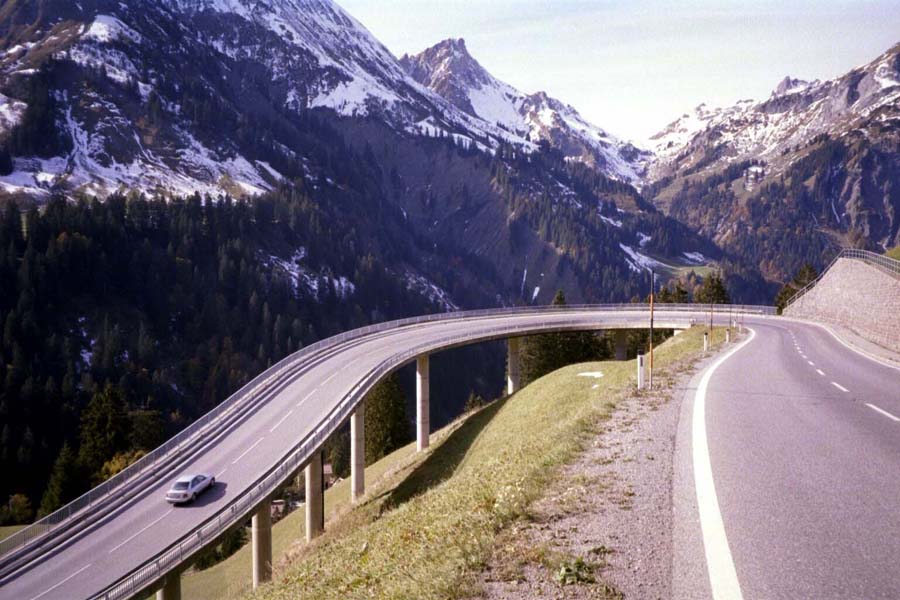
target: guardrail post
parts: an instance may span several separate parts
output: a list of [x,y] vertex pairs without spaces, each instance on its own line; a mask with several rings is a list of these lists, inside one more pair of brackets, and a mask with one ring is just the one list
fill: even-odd
[[266,501],[259,508],[256,513],[252,516],[251,525],[252,551],[252,583],[255,590],[260,584],[271,581],[272,571],[272,541],[271,502]]
[[520,338],[508,338],[507,390],[507,394],[511,395],[520,389]]
[[181,600],[180,572],[174,572],[167,575],[162,588],[157,591],[156,596],[156,600]]
[[365,444],[364,421],[365,404],[363,400],[359,405],[356,410],[351,416],[350,422],[351,460],[351,500],[354,504],[359,501],[363,495],[365,490]]
[[623,361],[627,360],[627,330],[615,330],[614,336],[615,350],[615,360],[619,361]]
[[430,400],[429,377],[429,355],[424,355],[417,358],[416,365],[416,429],[417,451],[421,451],[428,447],[430,442]]
[[320,535],[324,528],[324,502],[322,481],[323,477],[322,466],[322,451],[316,451],[305,469],[305,492],[306,496],[305,509],[306,535],[307,543]]
[[644,354],[639,353],[637,356],[637,389],[644,389],[646,386],[646,358]]

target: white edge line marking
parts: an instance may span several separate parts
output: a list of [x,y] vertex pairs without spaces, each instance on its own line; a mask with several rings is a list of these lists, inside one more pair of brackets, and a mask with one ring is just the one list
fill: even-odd
[[892,420],[896,422],[900,422],[900,418],[870,403],[866,403],[865,405]]
[[817,373],[822,376],[826,375],[825,374],[821,369],[816,369]]
[[93,564],[91,563],[87,565],[76,571],[52,587],[41,593],[30,599],[35,600],[44,596],[62,585],[82,572],[88,568]]
[[171,509],[165,513],[125,540],[118,545],[112,548],[109,552],[111,554],[120,548],[128,543],[151,527],[156,524],[170,514],[175,509]]
[[807,321],[791,317],[787,317],[787,321],[802,325],[808,325],[821,328],[828,333],[844,347],[860,356],[864,357],[877,364],[895,370],[900,371],[900,365],[892,364],[861,349],[855,347],[846,342],[835,332],[828,326],[824,324],[812,321]]
[[278,428],[293,412],[293,409],[291,409],[283,416],[281,420],[277,423],[270,429],[270,433],[274,432],[274,430]]
[[720,365],[755,338],[757,332],[750,327],[751,336],[714,362],[703,375],[696,391],[692,419],[692,442],[694,475],[700,520],[709,578],[714,600],[742,600],[742,595],[717,498],[713,477],[706,430],[705,411],[706,395],[709,383],[713,374]]
[[841,385],[833,381],[830,383],[837,388],[844,392],[849,392],[849,390]]
[[234,465],[239,461],[248,453],[260,443],[265,438],[259,438],[255,443],[248,448],[230,464]]

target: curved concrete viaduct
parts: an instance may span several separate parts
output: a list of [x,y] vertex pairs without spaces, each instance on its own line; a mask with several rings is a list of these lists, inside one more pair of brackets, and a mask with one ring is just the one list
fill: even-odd
[[[365,328],[319,342],[276,364],[199,421],[117,477],[40,523],[2,542],[0,562],[0,597],[30,600],[58,598],[131,598],[157,591],[159,598],[179,598],[179,573],[189,565],[194,555],[225,532],[252,518],[255,585],[268,579],[271,573],[269,502],[283,483],[305,470],[307,495],[307,536],[314,536],[322,530],[321,447],[331,434],[349,420],[352,440],[352,492],[355,499],[364,492],[363,427],[361,403],[367,392],[389,373],[414,360],[417,365],[417,448],[427,448],[429,436],[428,354],[486,340],[509,339],[508,392],[518,389],[518,337],[546,332],[648,328],[648,308],[642,304],[556,308],[484,310],[409,319]],[[175,477],[190,470],[215,474],[218,484],[192,505],[175,508],[166,503],[163,495]],[[684,329],[695,323],[708,323],[713,314],[699,305],[663,305],[656,311],[655,326],[660,329]],[[756,323],[772,320],[770,308],[719,306],[714,315],[717,324],[725,324],[733,317]]]

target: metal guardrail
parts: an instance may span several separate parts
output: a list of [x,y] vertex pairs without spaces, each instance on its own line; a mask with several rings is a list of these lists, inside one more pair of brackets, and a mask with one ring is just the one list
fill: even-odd
[[[311,457],[350,415],[368,391],[384,376],[423,353],[471,341],[471,336],[446,336],[406,350],[389,358],[367,374],[332,411],[323,422],[280,461],[278,465],[262,476],[239,496],[199,527],[186,535],[102,592],[98,597],[107,600],[128,598],[146,590],[232,527],[244,520],[283,483],[307,463]],[[500,316],[512,314],[575,312],[589,310],[645,313],[648,305],[632,304],[628,305],[595,305],[494,309],[439,314],[400,320],[363,328],[324,340],[322,344],[341,338],[330,346],[367,335],[418,323]],[[708,314],[709,310],[717,314],[741,314],[774,315],[774,307],[721,305],[659,305],[659,312],[687,312]],[[539,327],[556,328],[583,326],[582,320],[564,321],[554,321],[513,328],[503,327],[484,329],[481,338],[491,338],[493,329],[498,337],[506,337],[521,331],[532,331]]]
[[894,277],[900,279],[900,261],[888,257],[880,254],[864,250],[849,248],[844,248],[818,276],[817,278],[810,282],[789,299],[784,308],[785,311],[810,290],[815,287],[818,283],[832,267],[839,260],[844,258],[858,260],[877,268],[885,273]]

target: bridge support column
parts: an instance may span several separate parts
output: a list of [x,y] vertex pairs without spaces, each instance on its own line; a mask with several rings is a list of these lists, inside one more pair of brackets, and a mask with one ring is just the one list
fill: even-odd
[[354,504],[359,501],[363,495],[365,490],[365,444],[364,421],[365,404],[362,402],[351,416],[350,422],[351,460],[351,500]]
[[306,538],[309,543],[321,534],[324,528],[324,509],[322,457],[321,451],[314,454],[310,462],[305,469],[305,489],[306,497],[305,508]]
[[507,394],[511,395],[520,389],[520,357],[521,353],[520,338],[508,338],[507,390]]
[[627,330],[615,330],[614,334],[615,354],[615,360],[619,361],[623,361],[627,360]]
[[252,583],[254,590],[260,585],[271,580],[272,572],[272,536],[271,503],[267,500],[259,508],[256,513],[252,516],[251,523],[252,553]]
[[417,451],[421,451],[429,447],[430,441],[430,398],[429,375],[429,356],[425,355],[417,358],[416,365],[416,429]]
[[163,586],[156,594],[156,600],[181,600],[180,572],[176,572],[168,575]]

